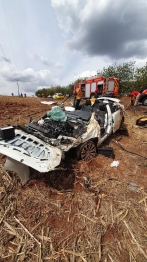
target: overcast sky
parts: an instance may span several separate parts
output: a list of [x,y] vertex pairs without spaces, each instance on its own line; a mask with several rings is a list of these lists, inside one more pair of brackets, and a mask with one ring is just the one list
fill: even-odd
[[0,94],[5,95],[18,94],[17,79],[18,81],[20,93],[25,93],[32,96],[38,89],[57,85],[66,86],[71,83],[80,76],[89,76],[95,75],[97,71],[115,63],[120,64],[124,62],[136,61],[136,67],[143,67],[147,61],[147,0],[48,0],[0,0]]

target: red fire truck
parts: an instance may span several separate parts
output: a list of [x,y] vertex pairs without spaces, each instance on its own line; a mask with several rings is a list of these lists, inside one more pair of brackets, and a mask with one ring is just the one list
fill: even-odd
[[118,94],[119,83],[119,79],[113,76],[107,78],[103,76],[96,76],[94,77],[88,78],[79,82],[74,84],[74,89],[73,93],[75,94],[76,93],[76,89],[80,86],[83,93],[83,97],[89,98],[95,95],[95,92],[97,89],[99,94],[104,96],[105,95],[111,95],[114,97],[116,97]]

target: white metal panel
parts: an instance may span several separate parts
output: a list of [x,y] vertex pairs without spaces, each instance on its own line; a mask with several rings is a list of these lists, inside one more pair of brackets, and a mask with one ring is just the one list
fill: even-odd
[[39,171],[40,172],[47,172],[55,169],[55,167],[59,165],[61,161],[62,153],[60,149],[56,147],[50,145],[34,136],[30,134],[28,134],[20,130],[15,129],[15,138],[11,139],[8,141],[0,140],[0,153],[1,153],[15,160],[33,168]]
[[85,97],[90,97],[90,83],[88,83],[87,85],[86,83],[85,92]]
[[122,117],[121,113],[121,109],[118,110],[112,114],[113,118],[113,133],[115,133],[119,128],[121,123]]
[[17,161],[11,158],[7,157],[6,160],[4,167],[5,170],[7,170],[15,172],[19,175],[19,176],[21,180],[23,186],[29,179],[30,170],[28,166],[23,164],[23,163]]
[[98,81],[98,85],[102,85],[104,82],[105,81]]
[[91,84],[91,92],[95,92],[96,88],[96,82],[95,82]]
[[114,81],[109,81],[108,86],[108,91],[110,92],[114,90]]

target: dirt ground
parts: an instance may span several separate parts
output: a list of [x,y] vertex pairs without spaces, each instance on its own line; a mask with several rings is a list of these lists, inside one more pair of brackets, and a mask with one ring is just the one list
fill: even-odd
[[[32,169],[29,182],[23,187],[19,178],[16,173],[4,170],[3,168],[6,157],[0,153],[0,261],[25,261],[29,262],[33,261],[70,262],[147,262],[147,151],[146,147],[147,141],[146,127],[141,127],[136,125],[136,119],[147,114],[147,108],[143,106],[129,107],[129,98],[125,97],[120,100],[127,109],[125,112],[125,124],[129,132],[129,136],[125,136],[119,133],[116,134],[107,141],[104,146],[112,147],[115,155],[114,159],[98,154],[95,159],[86,162],[82,161],[78,161],[70,156],[66,160],[62,165],[63,170],[53,171],[43,175]],[[32,97],[28,98],[8,97],[0,96],[0,127],[11,125],[15,126],[28,124],[30,117],[37,120],[48,111],[52,106],[40,103],[41,101],[50,100]],[[112,161],[118,161],[118,167],[111,167]],[[64,105],[70,105],[67,100]]]

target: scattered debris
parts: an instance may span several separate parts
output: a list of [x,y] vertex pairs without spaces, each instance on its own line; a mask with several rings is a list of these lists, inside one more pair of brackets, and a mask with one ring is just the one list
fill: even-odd
[[111,164],[110,166],[113,167],[118,167],[119,165],[119,161],[114,160]]
[[99,147],[97,151],[98,151],[98,154],[101,154],[107,157],[112,158],[114,159],[115,157],[114,151],[112,147],[102,147],[104,148]]
[[136,120],[136,125],[141,126],[147,126],[147,117],[142,117]]
[[53,105],[51,104],[56,104],[56,102],[52,101],[40,101],[40,103],[44,104]]
[[137,189],[137,185],[133,182],[131,182],[129,186],[129,187],[132,191],[136,191]]

